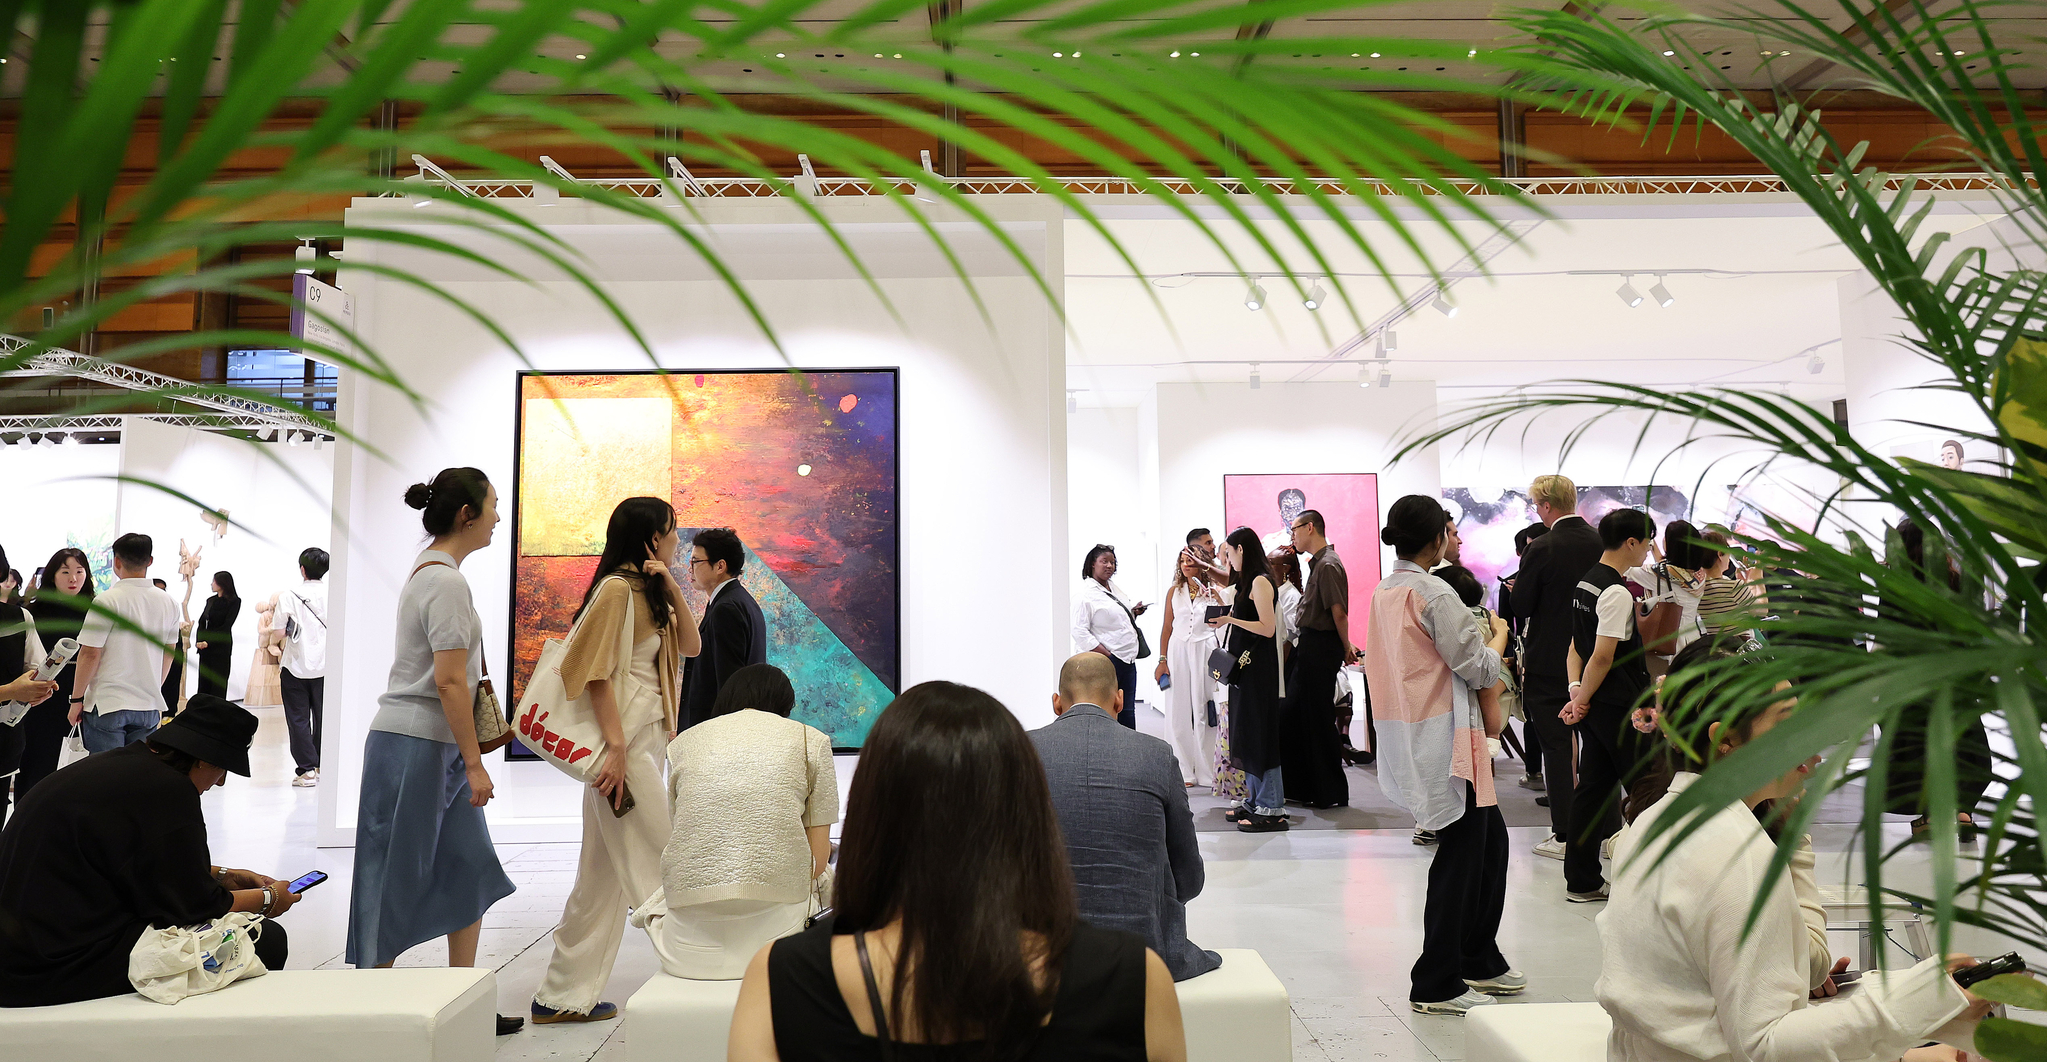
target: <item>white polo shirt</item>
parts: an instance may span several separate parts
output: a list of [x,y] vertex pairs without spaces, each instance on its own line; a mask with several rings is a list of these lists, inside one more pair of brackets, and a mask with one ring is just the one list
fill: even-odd
[[85,616],[77,639],[82,647],[102,648],[100,665],[86,698],[85,709],[93,712],[136,711],[165,711],[162,690],[164,654],[177,640],[180,618],[177,604],[168,593],[155,587],[147,578],[125,578],[96,596],[94,604],[119,616],[148,633],[146,637],[126,627],[116,627],[114,620],[97,609]]

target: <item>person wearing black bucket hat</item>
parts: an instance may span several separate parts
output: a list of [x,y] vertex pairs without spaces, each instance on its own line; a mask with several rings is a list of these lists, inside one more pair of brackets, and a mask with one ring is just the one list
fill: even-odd
[[193,695],[184,712],[143,740],[89,757],[46,778],[24,797],[0,838],[0,1007],[42,1006],[125,994],[133,990],[127,976],[130,952],[148,928],[198,925],[237,910],[265,915],[255,950],[268,969],[284,968],[288,949],[284,928],[273,921],[297,902],[281,881],[259,873],[212,864],[199,794],[224,783],[228,774],[250,775],[248,752],[258,725],[253,714],[217,696]]

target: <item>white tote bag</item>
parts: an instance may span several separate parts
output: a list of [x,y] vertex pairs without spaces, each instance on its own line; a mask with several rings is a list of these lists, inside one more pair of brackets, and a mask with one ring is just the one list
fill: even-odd
[[139,993],[157,1003],[174,1004],[189,996],[216,991],[239,979],[258,976],[268,972],[253,947],[261,932],[262,915],[238,911],[201,926],[145,930],[130,953],[129,979]]
[[[581,697],[569,699],[559,670],[568,645],[567,639],[546,640],[516,716],[516,730],[524,745],[573,778],[587,784],[594,780],[598,753],[604,744],[602,731],[587,689]],[[614,681],[615,702],[622,712],[637,684],[630,678],[636,601],[628,583],[627,605],[616,659],[618,679]]]

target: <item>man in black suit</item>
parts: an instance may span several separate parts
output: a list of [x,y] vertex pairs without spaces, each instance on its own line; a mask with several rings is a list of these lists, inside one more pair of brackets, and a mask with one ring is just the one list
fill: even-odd
[[683,729],[710,718],[720,688],[733,673],[748,665],[766,663],[766,628],[763,613],[754,598],[737,580],[745,561],[744,547],[735,532],[727,527],[698,531],[692,542],[691,574],[694,585],[709,597],[700,627],[701,649],[698,655],[685,661],[681,723]]
[[1563,860],[1564,838],[1571,830],[1570,811],[1574,786],[1570,728],[1558,716],[1570,699],[1566,664],[1573,633],[1573,600],[1579,582],[1605,552],[1599,532],[1577,514],[1576,484],[1561,475],[1536,477],[1528,494],[1548,532],[1529,542],[1510,592],[1513,614],[1526,619],[1523,702],[1525,713],[1541,744],[1553,832],[1535,847],[1536,854]]

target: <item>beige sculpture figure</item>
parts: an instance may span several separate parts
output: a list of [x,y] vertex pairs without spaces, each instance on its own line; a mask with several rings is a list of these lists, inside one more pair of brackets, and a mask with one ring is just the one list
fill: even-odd
[[281,648],[284,632],[271,630],[271,623],[278,601],[277,594],[256,604],[258,635],[242,704],[249,708],[281,706]]
[[173,663],[165,684],[166,705],[168,714],[173,717],[182,710],[186,694],[187,664],[192,646],[193,622],[189,612],[189,605],[194,589],[194,578],[201,565],[201,551],[189,550],[182,537],[179,542],[179,561],[177,570],[184,582],[184,592],[180,608],[181,618],[176,643],[173,647]]

